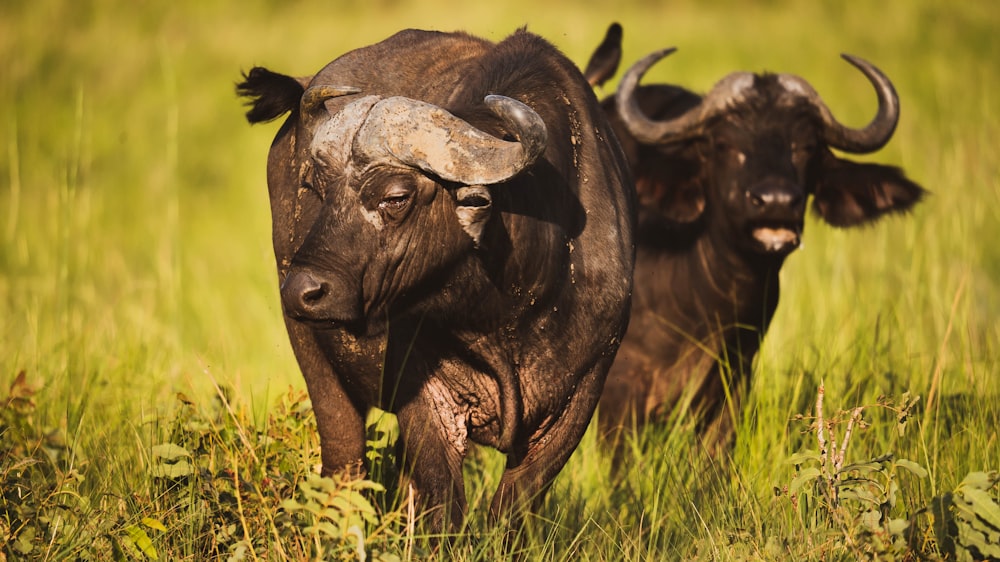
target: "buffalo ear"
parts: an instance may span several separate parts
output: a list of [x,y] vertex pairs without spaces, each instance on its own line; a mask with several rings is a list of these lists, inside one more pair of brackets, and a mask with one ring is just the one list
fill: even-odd
[[475,185],[461,187],[456,192],[457,205],[456,210],[460,224],[465,232],[472,238],[474,246],[478,248],[481,242],[484,228],[491,215],[492,203],[492,197],[487,186]]
[[290,111],[297,110],[305,88],[299,79],[276,73],[262,67],[253,67],[249,73],[243,73],[243,81],[236,85],[237,94],[242,97],[249,98],[247,102],[250,108],[246,113],[247,120],[253,124],[272,120]]
[[619,65],[622,53],[622,44],[623,29],[619,23],[613,22],[609,27],[601,44],[596,48],[584,70],[584,76],[591,86],[597,86],[602,85],[615,74]]
[[886,214],[906,212],[922,199],[926,192],[921,186],[905,177],[904,173],[897,167],[868,163],[858,163],[831,156],[821,172],[815,190],[813,203],[814,209],[827,223],[839,227],[852,227],[876,221]]
[[659,156],[653,158],[645,157],[640,160],[652,164],[644,166],[641,162],[635,171],[635,184],[639,203],[648,209],[654,209],[668,221],[678,226],[692,224],[700,219],[705,209],[706,201],[704,190],[698,174],[698,166],[688,159],[666,159]]

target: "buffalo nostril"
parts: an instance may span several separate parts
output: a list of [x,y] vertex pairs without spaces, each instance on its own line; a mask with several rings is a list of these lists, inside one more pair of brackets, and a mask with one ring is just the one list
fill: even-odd
[[803,194],[795,190],[780,188],[760,188],[748,190],[746,196],[751,205],[756,208],[771,207],[796,208],[803,202]]
[[289,274],[282,285],[281,293],[286,306],[292,310],[301,312],[316,306],[328,292],[328,287],[318,279],[306,272],[300,271]]
[[318,284],[305,288],[301,294],[301,300],[307,304],[321,300],[328,290],[324,284]]
[[787,208],[795,208],[799,206],[802,200],[802,196],[799,192],[785,191],[780,191],[773,194],[771,204],[780,205]]
[[281,299],[285,313],[290,317],[315,321],[348,323],[360,320],[363,315],[362,301],[359,292],[341,276],[326,272],[312,272],[305,270],[295,270],[287,275],[280,288]]

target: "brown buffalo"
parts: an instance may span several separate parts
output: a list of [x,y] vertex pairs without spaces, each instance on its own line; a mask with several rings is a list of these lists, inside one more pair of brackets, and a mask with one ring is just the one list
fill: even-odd
[[[631,324],[609,376],[599,409],[601,426],[607,434],[632,423],[643,424],[685,405],[697,413],[705,441],[714,452],[731,442],[736,417],[751,374],[751,365],[779,301],[779,271],[787,255],[800,245],[808,199],[819,218],[836,227],[852,227],[872,223],[887,214],[905,212],[921,199],[925,191],[895,167],[850,161],[834,154],[833,149],[856,154],[875,152],[891,139],[899,117],[899,99],[889,79],[873,65],[857,57],[843,56],[871,82],[877,94],[878,113],[869,125],[857,130],[840,124],[811,85],[802,78],[788,74],[732,73],[722,79],[704,97],[668,83],[638,86],[640,78],[656,62],[674,50],[668,48],[641,59],[623,76],[616,94],[603,102],[632,168],[640,205]],[[615,24],[589,65],[588,82],[600,85],[614,73],[618,64],[602,64],[599,59],[614,60],[620,57],[621,29]]]
[[286,325],[310,395],[320,431],[324,473],[358,468],[364,456],[366,411],[375,406],[397,414],[405,468],[433,527],[460,524],[466,508],[461,464],[471,442],[496,448],[508,457],[490,512],[501,516],[538,498],[566,462],[587,427],[628,320],[633,259],[634,198],[621,151],[592,91],[577,68],[544,39],[522,30],[496,44],[467,34],[405,30],[381,42],[346,53],[306,80],[253,68],[237,89],[252,100],[248,118],[253,124],[290,113],[274,139],[268,159],[268,181],[273,219],[273,240]]

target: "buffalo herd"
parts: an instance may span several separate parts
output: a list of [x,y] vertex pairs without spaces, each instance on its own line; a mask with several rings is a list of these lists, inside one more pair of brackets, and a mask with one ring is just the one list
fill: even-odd
[[462,463],[472,443],[492,447],[505,455],[506,463],[490,508],[493,518],[516,517],[537,503],[578,444],[596,412],[602,436],[618,441],[626,429],[654,423],[682,407],[691,413],[708,450],[718,453],[730,445],[754,358],[778,303],[778,273],[786,256],[801,243],[807,200],[821,219],[838,228],[862,225],[911,208],[925,192],[894,167],[849,161],[833,153],[871,153],[890,141],[899,117],[899,98],[887,76],[860,57],[844,56],[874,86],[879,110],[870,124],[857,130],[841,124],[806,80],[789,74],[729,73],[704,96],[672,84],[638,85],[643,73],[672,50],[658,51],[640,60],[625,73],[615,94],[598,101],[593,87],[614,75],[621,59],[622,27],[614,23],[583,72],[546,40],[523,29],[496,43],[464,33],[407,30],[340,56],[312,75],[300,78],[256,67],[245,73],[236,91],[247,99],[251,124],[287,116],[270,146],[267,167],[277,278],[285,324],[312,403],[320,436],[323,472],[365,475],[365,414],[374,407],[397,416],[403,469],[430,529],[457,529],[467,512]]

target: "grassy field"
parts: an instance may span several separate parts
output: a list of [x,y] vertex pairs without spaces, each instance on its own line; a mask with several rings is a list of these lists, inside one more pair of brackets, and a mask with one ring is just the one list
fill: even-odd
[[[810,80],[843,122],[863,125],[874,111],[871,87],[837,55],[859,54],[890,74],[902,99],[902,119],[893,142],[870,159],[899,165],[933,194],[911,214],[857,231],[836,231],[811,219],[804,245],[784,267],[782,302],[758,360],[754,385],[732,458],[720,463],[702,456],[683,416],[642,435],[630,450],[626,474],[608,474],[609,457],[588,433],[520,543],[523,559],[534,560],[788,559],[815,560],[961,555],[1000,556],[1000,519],[994,476],[1000,462],[1000,143],[1000,12],[989,2],[889,1],[871,5],[785,1],[463,2],[444,0],[170,2],[8,0],[0,4],[0,512],[0,559],[360,559],[498,560],[501,534],[488,526],[484,510],[501,465],[496,455],[477,450],[466,465],[472,511],[466,532],[433,552],[408,513],[404,495],[311,478],[319,447],[277,302],[264,171],[267,148],[278,125],[248,127],[233,89],[241,71],[260,64],[290,74],[307,75],[346,50],[376,42],[405,27],[469,31],[497,41],[521,25],[546,37],[582,66],[612,20],[625,26],[624,65],[657,48],[676,44],[680,51],[648,75],[704,91],[732,69],[793,72]],[[853,408],[865,408],[845,450],[846,463],[868,463],[837,476],[814,456],[793,454],[820,448],[813,417],[821,384],[825,417],[840,448]]]

